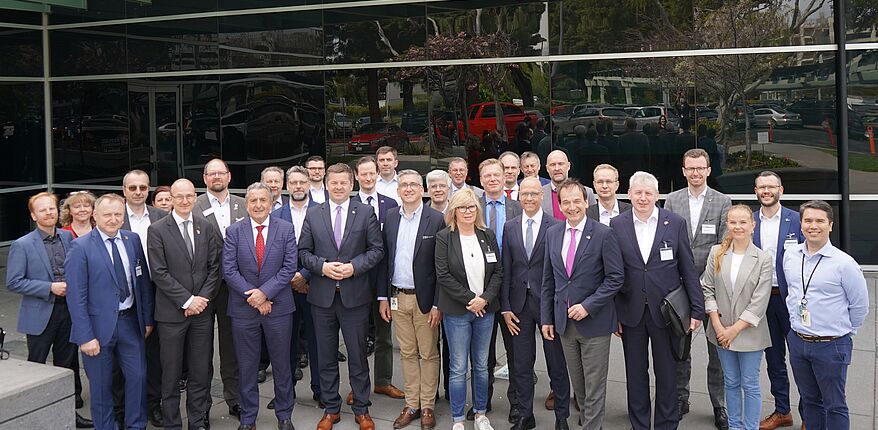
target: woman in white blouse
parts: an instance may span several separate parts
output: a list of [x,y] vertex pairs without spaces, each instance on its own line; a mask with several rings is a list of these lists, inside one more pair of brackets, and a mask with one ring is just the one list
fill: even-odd
[[701,280],[705,301],[705,309],[711,322],[707,326],[708,340],[718,346],[718,351],[724,374],[725,396],[727,404],[729,429],[758,430],[761,411],[761,397],[759,381],[760,365],[764,349],[771,345],[767,324],[759,324],[764,317],[770,296],[772,283],[772,256],[754,246],[752,239],[755,223],[752,212],[747,205],[735,205],[729,211],[727,217],[727,233],[721,244],[712,248]]

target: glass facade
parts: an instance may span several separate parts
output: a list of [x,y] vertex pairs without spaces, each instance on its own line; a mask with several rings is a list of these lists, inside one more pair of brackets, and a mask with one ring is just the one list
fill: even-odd
[[[471,181],[478,184],[477,163],[506,150],[565,150],[572,163],[572,174],[588,184],[595,165],[609,161],[621,171],[623,193],[629,175],[641,169],[658,175],[662,194],[681,187],[680,153],[688,147],[703,147],[712,154],[712,185],[739,201],[754,204],[753,179],[760,170],[771,169],[781,174],[791,208],[814,195],[840,206],[843,178],[849,178],[851,225],[851,250],[862,264],[878,264],[878,253],[872,249],[868,214],[878,200],[878,166],[874,138],[878,122],[878,55],[875,16],[867,1],[845,0],[847,36],[846,76],[837,77],[833,1],[806,2],[787,0],[777,2],[664,0],[659,2],[483,0],[454,1],[186,0],[119,1],[89,0],[86,10],[53,7],[44,29],[41,14],[4,10],[0,19],[0,127],[0,199],[4,221],[0,242],[11,240],[27,230],[27,221],[14,206],[36,186],[63,189],[117,190],[123,174],[134,167],[148,171],[155,187],[185,176],[201,186],[201,170],[208,159],[220,156],[230,164],[233,189],[244,189],[266,165],[291,166],[314,154],[333,162],[349,162],[386,144],[398,148],[401,169],[445,169],[451,156],[469,160]],[[848,151],[839,154],[836,111],[839,102],[848,106]],[[648,146],[631,145],[628,133],[646,133]],[[836,100],[836,84],[847,85],[847,100]],[[839,172],[839,156],[849,163],[848,172]]]

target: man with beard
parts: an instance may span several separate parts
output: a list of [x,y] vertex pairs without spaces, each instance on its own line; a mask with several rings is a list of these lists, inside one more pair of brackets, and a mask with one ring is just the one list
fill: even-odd
[[[570,163],[566,153],[561,150],[554,150],[547,155],[547,168],[552,182],[543,186],[543,193],[541,207],[545,213],[559,220],[566,220],[559,205],[557,187],[569,178]],[[597,204],[597,200],[592,189],[585,186],[587,193],[587,200],[589,205]]]
[[305,161],[304,165],[308,172],[308,176],[310,188],[308,192],[310,196],[310,200],[318,204],[325,202],[328,198],[328,192],[324,185],[324,177],[326,172],[324,159],[320,156],[311,156]]

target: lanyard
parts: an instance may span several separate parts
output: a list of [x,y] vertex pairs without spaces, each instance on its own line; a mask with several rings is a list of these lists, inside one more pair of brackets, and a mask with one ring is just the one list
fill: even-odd
[[811,272],[808,278],[807,282],[805,284],[804,273],[805,256],[803,252],[802,258],[802,262],[801,269],[802,280],[804,284],[803,291],[803,296],[801,300],[801,305],[805,306],[807,303],[806,295],[810,285],[812,279],[817,267],[825,256],[821,255]]

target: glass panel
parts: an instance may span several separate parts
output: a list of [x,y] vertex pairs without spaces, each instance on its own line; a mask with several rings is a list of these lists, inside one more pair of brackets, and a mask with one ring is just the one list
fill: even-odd
[[129,73],[219,68],[219,48],[217,44],[217,18],[203,18],[205,19],[174,21],[162,21],[145,24],[131,24],[127,26],[128,63]]
[[93,28],[58,31],[54,31],[50,33],[51,66],[52,76],[60,76],[100,74],[126,73],[126,52],[125,26],[108,26]]
[[[868,265],[878,265],[878,232],[874,227],[875,223],[874,221],[878,215],[878,201],[851,201],[851,246],[850,253],[856,260],[859,264]],[[837,224],[834,228],[833,235],[838,229]],[[833,242],[837,245],[836,239],[832,238]]]
[[125,1],[127,16],[129,18],[182,14],[217,11],[217,0],[152,0],[148,2],[132,1]]
[[41,83],[0,83],[0,122],[0,188],[28,185],[46,182],[45,145],[45,128],[43,109],[43,89]]
[[797,0],[786,0],[756,3],[745,0],[734,0],[719,3],[709,1],[695,2],[694,21],[691,37],[697,48],[721,48],[827,44],[833,43],[832,8],[832,0],[825,0],[808,2]]
[[32,224],[28,209],[27,202],[30,197],[40,191],[37,190],[11,193],[0,193],[0,217],[5,221],[0,224],[0,241],[9,241],[17,239],[32,230]]
[[36,12],[21,11],[15,10],[4,9],[2,18],[0,18],[0,21],[5,22],[22,24],[41,25],[42,21],[41,14]]
[[878,33],[875,32],[876,25],[878,25],[878,9],[871,0],[845,0],[845,10],[847,14],[847,21],[846,25],[847,31],[846,39],[847,43],[875,42],[878,41]]
[[425,43],[425,10],[423,5],[411,4],[389,6],[361,7],[346,9],[329,9],[324,11],[325,53],[327,63],[385,62],[396,59],[413,47],[423,47]]
[[876,158],[876,149],[878,137],[878,50],[860,50],[858,51],[848,51],[848,101],[852,110],[848,110],[849,120],[849,174],[851,193],[866,193],[873,194],[878,193],[878,158]]
[[278,14],[247,15],[233,17],[221,17],[219,25],[219,44],[221,48],[221,63],[224,68],[268,67],[299,65],[322,64],[324,56],[323,50],[322,15],[320,11]]
[[0,28],[0,58],[4,59],[0,64],[0,76],[43,76],[42,38],[42,32],[37,30],[30,30],[7,28]]
[[49,17],[50,24],[57,24],[122,19],[126,17],[125,10],[127,1],[113,0],[88,0],[87,5],[88,6],[86,10],[61,7],[53,7]]
[[[87,184],[118,185],[125,173],[133,167],[149,170],[149,145],[141,143],[133,146],[129,144],[129,106],[127,84],[123,82],[57,82],[52,84],[53,108],[53,142],[55,178],[57,182]],[[143,112],[135,111],[132,115],[131,123],[141,124]]]
[[[274,7],[280,6],[277,0],[219,0],[219,10],[251,9],[255,8]],[[313,0],[283,0],[283,6],[291,6],[311,4],[329,3],[329,1]]]

